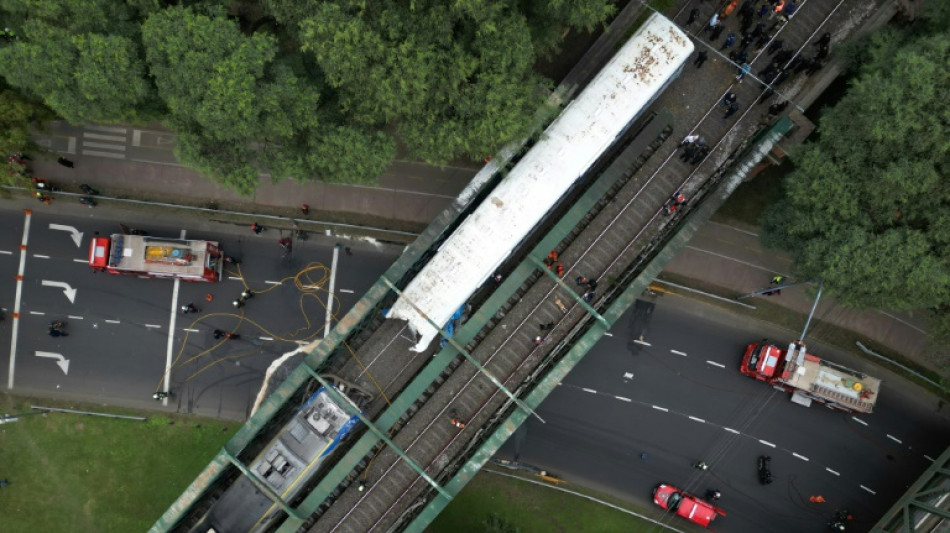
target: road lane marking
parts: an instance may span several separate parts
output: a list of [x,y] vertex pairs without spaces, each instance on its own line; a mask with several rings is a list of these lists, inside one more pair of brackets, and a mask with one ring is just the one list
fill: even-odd
[[[84,139],[106,140],[125,143],[126,139],[125,136],[105,135],[100,134],[84,133]],[[90,146],[102,148],[118,148],[118,146],[113,144],[98,143],[92,142],[87,142],[83,141],[83,146]],[[125,149],[124,143],[121,148]]]
[[851,417],[854,421],[859,423],[865,426],[868,426],[868,424],[862,420],[859,419],[855,417]]
[[863,485],[859,485],[861,489],[862,489],[873,495],[876,495],[876,492],[867,487]]
[[[96,126],[93,125],[83,125],[84,130],[89,130],[106,132],[111,133],[120,133],[124,134],[127,132],[127,128],[123,127]],[[88,134],[84,132],[84,135],[88,135]]]
[[683,356],[687,356],[687,353],[680,351],[671,349],[670,352],[674,354]]
[[651,346],[651,344],[645,341],[643,341],[639,339],[636,339],[632,342],[645,346]]
[[150,328],[156,328],[160,329],[162,327],[161,325],[151,324],[145,324],[145,327]]
[[21,308],[23,288],[23,283],[26,261],[26,253],[29,236],[29,232],[31,221],[32,211],[28,209],[25,212],[25,219],[23,232],[20,247],[20,259],[18,269],[13,315],[13,321],[11,337],[10,357],[8,371],[8,389],[13,389],[14,385],[16,350],[18,338],[19,317]]
[[183,332],[184,331],[192,333],[198,333],[201,331],[197,329],[187,328],[183,328]]
[[12,251],[4,250],[0,250],[0,254],[7,255],[13,255],[13,253]]
[[581,390],[589,393],[596,394],[597,392],[596,390],[588,388],[581,388]]
[[67,318],[74,320],[83,320],[84,318],[83,316],[69,315],[67,315]]
[[691,420],[702,423],[706,423],[707,422],[703,419],[695,417],[690,415],[690,416],[687,417]]
[[32,315],[45,316],[46,312],[30,311],[31,316]]
[[725,368],[725,365],[723,365],[719,363],[713,361],[707,360],[707,364],[721,368]]
[[889,434],[885,435],[890,439],[898,443],[898,444],[902,444],[902,441],[895,437]]
[[47,259],[51,258],[49,257],[51,256],[39,254],[34,254],[34,258]]
[[652,405],[651,407],[656,410],[658,410],[664,412],[669,412],[669,409],[661,407],[656,405]]
[[[166,359],[165,370],[161,384],[162,390],[165,394],[161,401],[163,406],[168,406],[168,392],[170,391],[171,369],[175,338],[176,324],[179,311],[179,293],[181,280],[177,278],[174,281],[170,309],[170,314],[166,350]],[[179,239],[184,240],[186,237],[186,230],[181,230]]]
[[271,341],[275,340],[271,337],[262,336],[257,338],[259,338],[259,340],[269,341]]
[[825,470],[834,475],[840,477],[840,473],[839,473],[836,471],[826,467]]
[[242,279],[242,278],[234,276],[229,276],[228,279],[234,281],[241,281]]
[[792,455],[797,458],[807,462],[809,461],[809,458],[806,457],[794,452],[792,452]]
[[928,455],[924,454],[923,457],[928,460],[928,461],[933,462],[936,460]]
[[265,280],[266,285],[267,284],[274,285],[279,285],[280,283],[279,281],[275,281]]
[[328,337],[332,328],[333,316],[333,309],[335,285],[339,255],[341,245],[337,244],[333,249],[333,253],[330,271],[330,276],[328,294],[326,301],[326,315],[324,333],[324,338]]
[[774,448],[776,448],[776,445],[770,442],[763,440],[759,439],[758,441],[764,445]]
[[354,292],[353,290],[345,289],[339,289],[338,293],[339,292],[342,293],[353,294]]
[[105,322],[113,324],[119,324],[122,323],[118,320],[106,319]]
[[107,149],[111,149],[119,151],[125,151],[127,146],[121,145],[115,145],[107,143],[92,142],[88,141],[84,141],[83,144],[84,147],[98,148]]
[[628,398],[620,396],[615,396],[615,398],[621,401],[628,402],[632,402],[632,400]]
[[124,159],[125,155],[121,153],[105,152],[89,150],[83,150],[81,154],[86,155],[104,157],[116,159]]
[[738,431],[732,428],[727,427],[723,427],[724,430],[731,433],[738,435],[742,434]]
[[87,263],[88,261],[88,259],[82,258],[84,259],[80,259],[74,258],[73,261],[79,263]]

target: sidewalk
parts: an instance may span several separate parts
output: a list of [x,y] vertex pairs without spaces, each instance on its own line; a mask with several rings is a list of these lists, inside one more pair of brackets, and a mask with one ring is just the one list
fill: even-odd
[[[786,254],[762,247],[755,228],[744,228],[711,221],[694,237],[686,249],[675,258],[663,271],[663,275],[691,280],[698,284],[714,287],[717,295],[730,299],[768,287],[772,277],[777,274],[788,276],[792,265],[792,258]],[[824,292],[816,309],[811,328],[814,333],[817,321],[827,323],[853,332],[883,346],[927,368],[946,376],[948,371],[940,368],[939,357],[927,331],[926,312],[894,313],[879,311],[862,311],[843,307]],[[741,301],[748,304],[767,303],[807,316],[813,304],[816,285],[808,283],[784,289],[780,295],[751,297]],[[785,283],[790,284],[805,280],[786,279]]]

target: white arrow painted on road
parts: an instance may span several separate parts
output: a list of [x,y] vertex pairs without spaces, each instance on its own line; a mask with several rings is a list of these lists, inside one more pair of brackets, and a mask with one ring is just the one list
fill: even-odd
[[55,281],[42,280],[42,285],[45,286],[58,287],[63,289],[66,296],[72,304],[74,302],[77,290],[71,287],[68,283]]
[[83,233],[74,227],[66,225],[63,225],[51,223],[49,225],[49,229],[54,230],[66,231],[71,233],[71,236],[78,249],[81,245]]
[[36,351],[35,355],[39,357],[43,357],[48,358],[57,359],[57,365],[63,370],[64,374],[68,375],[69,361],[63,355],[56,353],[40,351]]

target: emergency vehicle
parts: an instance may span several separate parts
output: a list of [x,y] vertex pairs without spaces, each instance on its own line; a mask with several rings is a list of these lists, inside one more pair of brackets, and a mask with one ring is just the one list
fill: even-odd
[[89,255],[89,266],[96,270],[148,278],[170,278],[192,281],[216,282],[220,280],[224,261],[224,256],[217,242],[210,241],[175,239],[138,235],[114,234],[107,237],[96,236],[92,239]]
[[791,401],[807,407],[814,401],[824,404],[830,408],[850,412],[871,413],[876,402],[881,380],[847,368],[807,353],[805,345],[800,341],[793,341],[785,351],[762,340],[763,342],[748,344],[740,365],[740,372],[759,381],[763,381],[792,394]]

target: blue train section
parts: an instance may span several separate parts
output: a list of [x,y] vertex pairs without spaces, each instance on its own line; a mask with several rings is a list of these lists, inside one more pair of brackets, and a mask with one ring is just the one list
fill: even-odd
[[[358,417],[349,415],[346,409],[324,387],[320,387],[304,404],[258,457],[248,466],[255,479],[286,501],[291,500],[315,474],[344,438],[353,431],[359,421]],[[237,532],[264,531],[276,520],[282,518],[283,510],[246,476],[241,476],[220,498],[201,522],[191,529],[192,532]]]

